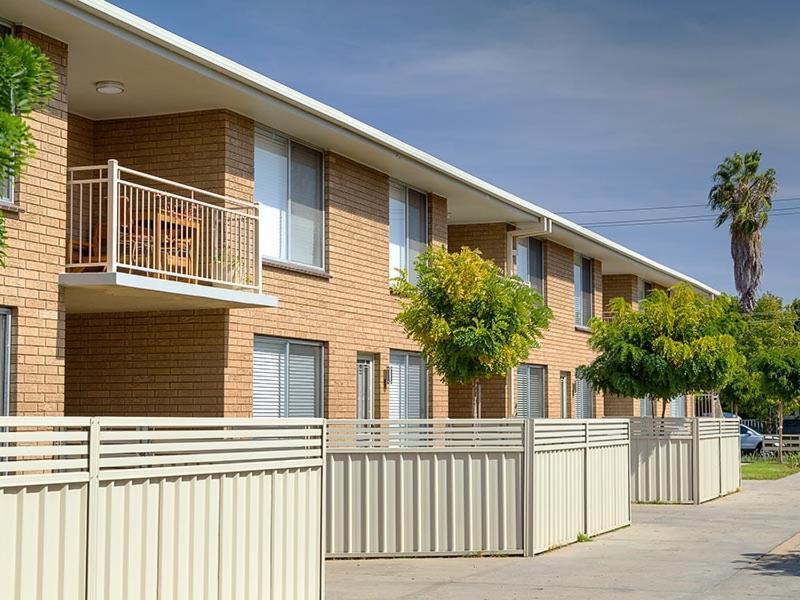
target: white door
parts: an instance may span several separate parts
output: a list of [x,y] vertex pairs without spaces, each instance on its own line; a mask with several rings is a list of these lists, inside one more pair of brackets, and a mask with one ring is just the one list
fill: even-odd
[[390,355],[389,378],[389,418],[394,419],[404,419],[427,418],[428,414],[427,399],[427,371],[424,360],[419,354],[407,352],[392,351]]
[[374,393],[374,359],[367,357],[358,357],[357,362],[357,418],[362,419],[373,419]]

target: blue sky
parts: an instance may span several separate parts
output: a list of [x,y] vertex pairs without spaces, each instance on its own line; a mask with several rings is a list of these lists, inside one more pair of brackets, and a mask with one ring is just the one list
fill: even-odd
[[[118,5],[337,108],[483,178],[556,212],[580,210],[705,203],[713,168],[729,153],[759,148],[764,156],[761,164],[777,169],[781,198],[800,197],[800,72],[800,4],[782,1],[670,2],[492,1],[312,2],[115,0]],[[734,291],[727,230],[717,231],[708,223],[603,228],[596,231],[723,290]],[[796,230],[800,215],[774,216],[765,234],[765,275],[762,287],[787,298],[800,296]],[[570,216],[578,222],[705,213],[704,207],[676,211]],[[780,207],[800,206],[800,201],[780,203]]]

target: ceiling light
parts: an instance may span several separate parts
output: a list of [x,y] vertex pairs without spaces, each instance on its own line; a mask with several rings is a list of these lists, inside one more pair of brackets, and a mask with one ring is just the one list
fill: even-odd
[[98,93],[109,95],[114,95],[123,93],[125,89],[123,82],[113,81],[99,81],[95,83],[95,88]]

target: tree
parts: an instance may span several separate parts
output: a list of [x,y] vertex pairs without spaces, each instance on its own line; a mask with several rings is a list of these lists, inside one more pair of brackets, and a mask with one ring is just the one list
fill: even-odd
[[785,411],[797,408],[800,403],[800,346],[794,345],[781,347],[772,347],[759,353],[755,359],[755,367],[761,373],[763,389],[767,392],[768,396],[774,398],[777,404],[778,425],[778,461],[783,463],[783,416]]
[[479,417],[479,380],[506,373],[527,358],[531,348],[537,347],[543,332],[547,327],[552,314],[540,295],[515,276],[505,276],[493,262],[483,259],[478,251],[463,248],[457,253],[450,253],[442,247],[431,246],[416,260],[417,284],[411,284],[406,273],[395,279],[393,289],[401,299],[402,307],[396,318],[410,338],[419,344],[423,357],[448,385],[471,384],[473,391],[473,415]]
[[686,284],[678,284],[667,293],[661,290],[654,290],[639,304],[639,311],[619,297],[610,302],[610,320],[593,319],[590,346],[600,354],[590,365],[581,367],[581,374],[597,388],[607,393],[636,398],[648,397],[662,400],[662,418],[668,401],[677,396],[717,389],[725,384],[743,360],[736,349],[734,337],[725,331],[725,303],[702,297]]
[[758,299],[752,313],[746,314],[738,307],[731,303],[727,323],[730,333],[735,337],[744,361],[735,374],[720,391],[721,400],[735,412],[766,421],[774,420],[779,438],[778,451],[782,459],[782,430],[784,412],[798,407],[798,392],[792,388],[793,381],[800,378],[800,371],[793,373],[791,368],[800,368],[797,353],[800,346],[800,329],[798,325],[797,301],[785,306],[781,298],[767,292]]
[[747,313],[752,312],[763,272],[762,259],[762,232],[767,224],[773,196],[777,191],[776,175],[773,168],[758,174],[761,154],[757,149],[742,155],[738,153],[726,158],[718,167],[713,177],[714,184],[708,194],[708,204],[711,209],[719,212],[716,222],[717,228],[729,221],[731,244],[731,254],[734,264],[734,277],[742,308]]
[[[46,55],[36,46],[28,41],[10,36],[0,37],[0,183],[20,176],[24,167],[35,152],[33,137],[24,117],[34,110],[45,107],[55,93],[57,85],[57,79],[54,67]],[[5,229],[2,212],[0,212],[0,266],[5,266]]]

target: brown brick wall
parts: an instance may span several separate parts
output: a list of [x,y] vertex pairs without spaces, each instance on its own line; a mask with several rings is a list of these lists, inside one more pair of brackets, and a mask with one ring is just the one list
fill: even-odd
[[[66,413],[71,414],[91,414],[185,416],[228,416],[242,413],[241,407],[234,409],[226,405],[227,386],[240,386],[240,382],[226,382],[228,311],[200,311],[144,313],[71,314],[66,316]],[[231,196],[252,198],[253,122],[227,111],[215,110],[151,117],[94,122],[73,114],[69,115],[69,166],[96,164],[115,158],[124,166]]]
[[77,314],[68,315],[66,329],[67,351],[66,387],[66,415],[174,416],[224,416],[223,376],[225,355],[226,311],[201,311]]
[[635,308],[638,308],[638,295],[639,291],[638,284],[639,279],[636,275],[620,274],[613,275],[604,275],[603,280],[603,300],[604,312],[607,312],[611,300],[617,297],[621,297]]
[[[546,366],[547,416],[560,417],[560,392],[559,379],[561,371],[570,372],[570,381],[574,385],[576,367],[591,362],[595,355],[588,345],[589,333],[575,328],[574,318],[573,251],[548,240],[544,245],[545,277],[545,298],[554,315],[549,328],[543,337],[540,348],[532,350],[526,363]],[[507,232],[513,228],[503,223],[494,224],[456,225],[450,227],[448,236],[450,251],[456,250],[463,246],[480,249],[485,257],[506,269],[507,257]],[[497,377],[482,386],[482,417],[500,417],[514,414],[515,394],[506,377]],[[471,389],[461,386],[450,389],[450,417],[471,417]],[[600,316],[603,304],[602,267],[600,261],[593,261],[594,314]],[[595,394],[595,414],[599,417],[604,416],[602,394]],[[570,415],[575,414],[575,399],[572,393]]]
[[[355,417],[355,373],[357,353],[375,354],[377,417],[388,413],[388,401],[382,373],[389,361],[389,349],[416,350],[393,319],[400,304],[389,292],[388,238],[388,176],[328,152],[325,161],[326,244],[327,276],[308,274],[272,265],[264,267],[263,292],[279,297],[278,309],[237,309],[209,315],[206,310],[185,315],[155,312],[142,321],[131,315],[68,316],[68,397],[75,410],[87,415],[91,408],[116,410],[114,395],[102,382],[92,387],[90,374],[104,368],[110,381],[119,374],[128,382],[138,368],[140,379],[131,383],[139,400],[131,406],[161,414],[194,414],[193,397],[201,396],[203,415],[214,409],[224,416],[248,416],[252,410],[252,343],[256,334],[324,342],[326,350],[325,404],[328,417]],[[218,192],[253,199],[253,122],[226,111],[205,111],[198,113],[98,122],[93,124],[94,163],[115,157],[122,165]],[[147,343],[124,344],[125,332],[134,339],[142,326],[155,334],[165,326],[179,349],[172,353],[148,351]],[[431,195],[429,203],[430,242],[447,244],[446,199]],[[215,325],[208,331],[224,345],[219,374],[202,350],[213,343],[197,329],[210,318]],[[431,403],[433,416],[447,416],[447,388],[431,375]],[[75,117],[72,157],[86,158],[86,123]],[[157,365],[160,373],[174,372],[181,384],[170,388],[167,379],[147,375]],[[212,386],[207,379],[190,377],[208,367],[208,376],[220,383]],[[88,385],[96,396],[90,401],[80,397]],[[108,360],[110,348],[124,360]],[[94,342],[90,346],[78,340],[84,334]],[[159,393],[165,399],[159,407],[153,400]],[[102,333],[110,328],[114,336]]]
[[[417,347],[407,339],[400,326],[393,321],[400,305],[389,290],[388,176],[329,152],[325,158],[326,224],[326,276],[303,273],[276,266],[265,266],[263,276],[264,292],[278,296],[278,309],[231,310],[230,315],[229,355],[226,380],[233,389],[228,391],[226,402],[249,412],[252,386],[252,348],[254,334],[324,342],[326,350],[326,416],[333,418],[355,417],[356,358],[360,352],[376,356],[376,417],[386,417],[388,413],[388,394],[383,382],[383,370],[388,366],[390,349],[415,351]],[[447,244],[446,200],[432,195],[429,204],[429,233],[431,242]],[[431,416],[447,416],[447,388],[432,373],[431,378]]]
[[3,209],[7,231],[7,266],[0,269],[0,306],[12,309],[12,352],[10,382],[10,414],[41,415],[63,415],[64,393],[64,350],[63,303],[58,284],[58,275],[63,270],[65,250],[66,180],[67,152],[67,100],[66,96],[67,48],[63,43],[25,28],[20,28],[16,34],[42,48],[54,64],[59,79],[57,94],[46,109],[32,113],[27,120],[36,143],[36,156],[30,161],[18,183],[16,198],[19,211]]

